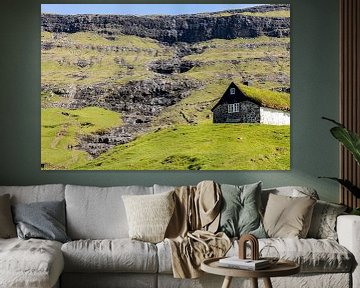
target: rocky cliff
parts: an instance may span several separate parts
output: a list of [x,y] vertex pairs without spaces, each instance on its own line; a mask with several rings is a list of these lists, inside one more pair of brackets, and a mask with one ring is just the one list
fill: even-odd
[[[219,13],[181,15],[172,16],[170,15],[148,16],[116,15],[64,15],[42,14],[41,21],[41,26],[43,31],[73,33],[91,31],[95,31],[111,35],[121,34],[152,38],[162,42],[172,44],[178,42],[182,42],[193,43],[217,38],[224,39],[232,39],[240,37],[256,37],[264,35],[274,37],[288,37],[290,32],[290,18],[281,18],[255,17],[242,15],[238,10],[232,10]],[[271,5],[241,10],[239,11],[260,12],[264,12],[276,9],[282,10],[290,8],[286,5]]]

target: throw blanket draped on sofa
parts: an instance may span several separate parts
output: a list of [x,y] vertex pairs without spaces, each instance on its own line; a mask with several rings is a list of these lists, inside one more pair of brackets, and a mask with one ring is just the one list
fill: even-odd
[[172,264],[173,274],[175,278],[195,278],[200,277],[202,273],[200,269],[201,262],[205,259],[224,256],[231,246],[231,242],[224,232],[214,233],[218,230],[220,216],[221,204],[221,191],[219,185],[212,181],[202,181],[196,187],[184,186],[175,189],[175,210],[172,218],[168,226],[165,236],[169,242],[172,252]]

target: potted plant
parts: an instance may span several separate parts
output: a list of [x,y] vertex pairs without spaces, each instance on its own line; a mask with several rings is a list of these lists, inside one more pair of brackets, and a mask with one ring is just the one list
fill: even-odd
[[[334,138],[341,142],[345,147],[347,149],[351,152],[358,165],[360,165],[360,136],[354,132],[349,130],[342,124],[330,118],[322,117],[324,119],[336,124],[336,126],[330,129],[330,131]],[[327,178],[338,182],[353,194],[356,198],[360,198],[360,188],[355,185],[347,179],[342,179],[334,177],[319,177],[322,178]],[[353,209],[352,214],[360,215],[360,207],[358,207]]]

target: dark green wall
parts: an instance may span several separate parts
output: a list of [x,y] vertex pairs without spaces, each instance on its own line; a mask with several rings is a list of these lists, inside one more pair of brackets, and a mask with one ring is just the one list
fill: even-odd
[[[213,179],[222,183],[243,184],[259,180],[263,181],[265,187],[284,185],[307,185],[315,187],[324,200],[338,201],[338,186],[330,181],[316,178],[320,175],[338,176],[338,144],[331,137],[329,131],[330,125],[321,119],[321,115],[338,119],[338,76],[339,72],[338,23],[338,0],[310,0],[292,1],[291,76],[292,106],[291,125],[291,171],[285,172],[280,171],[268,172],[247,171],[197,172],[138,171],[134,172],[108,171],[97,172],[79,171],[40,171],[40,3],[56,3],[58,2],[33,0],[26,1],[14,0],[2,0],[0,7],[0,42],[0,132],[0,185],[23,185],[43,183],[66,183],[103,186],[140,184],[149,186],[154,183],[179,185],[184,184],[193,184],[204,179]],[[122,3],[118,1],[97,1],[103,3]],[[290,3],[286,1],[270,1],[269,3]],[[73,2],[64,0],[57,3],[69,3]],[[89,0],[76,3],[92,3]],[[256,1],[243,1],[248,4]],[[239,3],[234,0],[227,3]],[[215,3],[220,1],[206,2]]]

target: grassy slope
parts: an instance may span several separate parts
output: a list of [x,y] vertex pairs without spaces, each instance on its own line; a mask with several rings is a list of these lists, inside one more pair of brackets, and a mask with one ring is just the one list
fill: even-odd
[[85,165],[74,166],[75,169],[106,170],[155,170],[162,169],[191,170],[266,170],[283,170],[290,169],[289,145],[290,139],[290,126],[273,126],[253,124],[203,124],[194,126],[184,125],[179,125],[140,137],[133,142],[122,146],[118,146]]
[[[289,86],[290,76],[290,56],[289,52],[290,38],[278,38],[262,36],[255,38],[239,38],[230,40],[216,39],[196,44],[199,47],[207,47],[203,53],[186,56],[185,59],[197,61],[201,63],[200,67],[195,67],[183,75],[203,81],[213,82],[214,80],[237,78],[245,81],[252,80],[254,86],[263,89],[270,89],[280,87],[285,85]],[[278,82],[277,77],[284,77],[288,80],[284,84]]]
[[[151,77],[152,73],[143,68],[145,64],[156,59],[170,58],[173,54],[167,49],[158,44],[155,40],[133,36],[120,35],[115,37],[115,40],[109,40],[95,33],[87,32],[82,32],[70,34],[61,34],[57,40],[53,40],[52,34],[48,32],[42,32],[42,41],[52,41],[65,47],[57,47],[47,50],[42,50],[41,61],[41,71],[42,83],[62,85],[67,85],[71,84],[84,85],[99,83],[103,82],[123,84],[128,82],[128,81]],[[90,63],[84,67],[78,66],[81,61]],[[116,47],[120,52],[112,51],[111,47]],[[137,49],[136,53],[130,49]]]
[[286,18],[290,17],[290,10],[274,10],[276,11],[258,12],[243,12],[239,14],[250,16],[259,17],[263,17],[280,18]]
[[[153,126],[175,125],[177,131],[170,128],[145,135],[130,144],[119,146],[86,165],[89,159],[85,152],[67,149],[68,145],[76,145],[78,135],[120,125],[118,116],[111,118],[110,114],[104,117],[110,117],[107,125],[100,125],[97,121],[97,111],[89,109],[86,113],[86,117],[91,117],[92,129],[81,127],[82,116],[69,122],[69,118],[57,112],[64,111],[71,114],[79,111],[44,109],[42,119],[42,162],[51,163],[47,169],[218,169],[289,169],[290,153],[289,126],[283,127],[233,124],[217,125],[210,124],[212,115],[210,110],[232,81],[238,84],[254,75],[255,79],[251,79],[255,87],[242,87],[249,95],[269,106],[287,110],[290,105],[290,94],[269,92],[270,89],[282,86],[272,75],[285,75],[290,80],[289,38],[281,38],[259,37],[254,39],[236,39],[230,40],[216,39],[196,44],[207,49],[201,54],[184,57],[199,62],[200,66],[180,75],[174,75],[173,78],[191,78],[200,80],[204,85],[203,89],[193,91],[190,96],[163,111],[155,122]],[[61,39],[55,41],[69,45],[81,45],[78,49],[56,48],[42,51],[42,83],[61,85],[87,85],[101,82],[109,84],[124,84],[132,80],[157,77],[154,73],[145,68],[147,62],[163,58],[172,58],[173,51],[150,39],[145,39],[133,36],[117,36],[115,40],[109,40],[93,33],[60,34]],[[66,103],[67,99],[45,93],[42,97],[42,104]],[[124,47],[124,51],[116,52],[104,49],[100,51],[95,47],[104,48],[111,46]],[[54,41],[52,33],[42,32],[42,41]],[[77,63],[84,60],[92,64],[81,68]],[[186,119],[199,124],[195,126],[181,126],[187,123]],[[244,47],[244,43],[260,45],[255,47]],[[199,148],[194,150],[184,144]],[[235,155],[232,151],[244,151]],[[168,150],[161,149],[166,143]],[[245,140],[240,142],[238,135]],[[132,48],[140,49],[135,53]]]
[[41,161],[46,164],[45,169],[68,169],[69,166],[76,164],[85,164],[89,159],[88,154],[82,151],[69,148],[77,145],[79,136],[121,125],[120,114],[100,108],[94,107],[89,107],[81,109],[72,110],[57,108],[52,108],[42,109],[41,120]]
[[[115,40],[109,40],[95,33],[85,32],[70,34],[61,34],[57,39],[50,33],[42,31],[42,42],[53,42],[64,46],[42,51],[42,83],[61,85],[86,85],[98,83],[108,83],[125,84],[131,80],[158,77],[146,68],[147,63],[161,59],[172,58],[174,54],[172,48],[166,47],[151,39],[122,35],[116,36]],[[199,47],[207,47],[203,53],[183,57],[187,59],[197,61],[200,65],[183,74],[174,76],[174,78],[193,78],[205,82],[211,82],[222,79],[236,78],[242,81],[252,80],[254,86],[264,89],[271,89],[290,84],[288,83],[280,84],[274,75],[279,76],[283,75],[286,79],[290,79],[289,38],[275,38],[262,36],[257,38],[249,39],[240,38],[231,40],[217,39],[194,44]],[[121,50],[117,52],[103,49],[107,47],[116,47]],[[84,67],[79,66],[79,62],[85,62],[90,63]],[[136,53],[130,49],[137,49]]]

